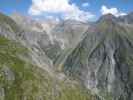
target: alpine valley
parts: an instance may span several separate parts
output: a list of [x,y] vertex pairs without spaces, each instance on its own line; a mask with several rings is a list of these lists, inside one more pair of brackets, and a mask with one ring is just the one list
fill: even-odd
[[33,19],[22,15],[18,13],[14,13],[9,16],[0,13],[0,100],[133,100],[133,13],[119,17],[116,17],[110,14],[104,15],[99,18],[96,22],[82,22],[74,20],[54,21],[56,20],[44,20],[42,21]]

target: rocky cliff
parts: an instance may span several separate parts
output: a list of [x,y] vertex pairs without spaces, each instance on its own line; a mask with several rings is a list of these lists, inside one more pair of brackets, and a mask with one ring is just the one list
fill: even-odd
[[91,23],[84,23],[72,20],[61,21],[57,23],[52,21],[42,21],[42,22],[28,18],[18,14],[14,14],[10,17],[2,14],[0,14],[0,100],[132,100],[133,98],[133,22],[132,12],[128,15],[117,18],[110,14],[102,16],[98,21]]
[[[0,14],[0,100],[89,100],[98,98],[83,87],[77,82],[73,80],[74,81],[71,80],[62,73],[58,73],[54,71],[53,64],[51,63],[53,60],[51,55],[54,55],[56,52],[56,47],[59,51],[60,49],[60,45],[58,45],[58,41],[56,44],[56,41],[52,44],[47,33],[43,30],[42,32],[35,30],[29,28],[28,30],[23,27],[21,27],[21,24],[16,23],[14,20],[7,16],[2,14]],[[51,53],[46,53],[49,52]]]
[[104,100],[132,100],[133,98],[133,87],[132,89],[133,83],[132,77],[133,69],[133,32],[131,27],[127,27],[122,21],[121,23],[123,24],[120,24],[114,16],[109,14],[109,15],[102,16],[95,24],[92,28],[88,29],[84,38],[77,46],[67,58],[63,66],[63,69],[66,74],[67,75],[77,79],[89,89],[98,94],[101,99]]

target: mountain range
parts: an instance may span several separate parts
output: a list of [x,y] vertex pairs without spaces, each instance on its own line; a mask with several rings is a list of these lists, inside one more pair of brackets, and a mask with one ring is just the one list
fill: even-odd
[[8,17],[0,12],[0,100],[133,100],[133,13],[130,13],[127,15],[116,17],[110,14],[104,15],[99,18],[96,22],[83,22],[72,20],[59,21],[49,20],[45,20],[41,21],[26,17],[18,13],[14,13]]

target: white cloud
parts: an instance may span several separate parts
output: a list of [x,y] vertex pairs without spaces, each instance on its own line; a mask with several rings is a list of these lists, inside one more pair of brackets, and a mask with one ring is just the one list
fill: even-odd
[[81,21],[87,21],[87,20],[92,18],[95,16],[89,12],[84,12],[86,11],[81,10],[75,5],[74,4],[70,6],[72,6],[72,9],[68,12],[64,14],[64,18],[67,19],[73,19]]
[[45,13],[59,14],[63,15],[60,17],[63,17],[65,19],[73,19],[82,21],[86,21],[94,17],[94,15],[92,13],[83,11],[84,10],[80,10],[79,7],[74,4],[70,4],[69,1],[71,0],[32,0],[32,4],[29,9],[29,14],[34,15],[32,16],[37,15],[45,15]]
[[83,7],[88,7],[89,5],[89,3],[85,2],[87,3],[83,3],[82,6]]
[[53,20],[57,22],[59,22],[59,18],[55,17],[51,15],[47,15],[46,18],[48,20]]
[[120,16],[126,15],[126,13],[120,11],[116,8],[109,8],[104,5],[101,7],[101,12],[103,15],[107,14],[111,14],[117,17]]

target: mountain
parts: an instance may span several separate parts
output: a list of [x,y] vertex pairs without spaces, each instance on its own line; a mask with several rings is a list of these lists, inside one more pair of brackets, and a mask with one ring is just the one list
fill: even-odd
[[96,97],[95,96],[88,94],[88,92],[82,88],[79,84],[73,81],[71,81],[67,78],[61,80],[58,74],[58,77],[56,76],[57,74],[53,73],[52,77],[51,74],[45,70],[43,70],[37,66],[32,64],[28,59],[29,58],[28,53],[29,52],[27,48],[24,47],[20,44],[14,41],[10,40],[7,39],[1,36],[0,37],[0,83],[0,100],[74,100],[72,99],[79,100],[86,100],[93,99]]
[[[86,33],[86,35],[84,38],[77,46],[68,56],[66,60],[62,66],[62,70],[69,76],[75,79],[75,78],[80,82],[87,88],[91,90],[98,95],[101,99],[102,100],[132,100],[133,98],[133,79],[132,81],[133,75],[133,32],[132,28],[127,26],[124,21],[118,21],[119,18],[117,18],[110,14],[103,16],[93,25],[91,27]],[[125,16],[129,18],[130,15]],[[122,23],[124,24],[119,24]]]
[[129,13],[128,15],[122,16],[119,17],[119,20],[127,24],[133,24],[133,12]]
[[72,20],[67,20],[62,22],[61,22],[57,25],[55,27],[52,31],[53,32],[51,32],[54,39],[61,42],[61,46],[63,49],[67,48],[71,48],[77,44],[79,40],[80,42],[81,38],[83,35],[87,30],[89,26],[89,24],[76,21]]
[[29,30],[41,32],[44,30],[47,32],[49,32],[57,23],[58,25],[58,22],[53,20],[44,20],[32,19],[31,17],[27,16],[25,16],[17,12],[14,13],[10,15],[12,16],[10,16],[20,27],[21,25],[21,29],[22,28],[25,30]]
[[14,13],[10,17],[0,13],[0,79],[0,100],[132,100],[133,98],[133,21],[133,13],[128,13],[130,14],[124,16],[116,17],[110,14],[104,15],[100,17],[98,21],[90,23],[85,23],[73,20],[67,20],[58,22],[53,20],[36,20],[29,17],[24,16],[18,13]]
[[[32,23],[28,24],[27,24],[27,28],[23,27],[23,23],[21,25],[19,21],[15,21],[12,17],[7,16],[3,14],[0,14],[0,100],[90,100],[98,98],[95,94],[93,94],[76,81],[74,80],[70,80],[63,72],[59,72],[57,73],[54,68],[54,66],[51,62],[54,60],[50,56],[55,54],[56,48],[59,50],[62,50],[58,42],[54,40],[54,43],[52,43],[47,32],[43,29],[40,31],[29,28]],[[37,26],[32,25],[35,27]],[[46,53],[49,52],[51,53]]]
[[[28,47],[32,48],[32,51],[36,53],[33,54],[37,56],[36,58],[41,60],[38,62],[42,62],[39,64],[43,65],[42,64],[47,61],[41,61],[43,59],[50,58],[50,60],[46,62],[55,62],[56,59],[63,53],[69,49],[75,46],[78,42],[82,36],[89,26],[88,24],[80,22],[69,20],[64,21],[60,22],[58,22],[51,20],[46,20],[39,22],[41,21],[34,20],[30,18],[28,18],[17,13],[15,13],[11,15],[11,18],[18,24],[21,29],[23,29],[23,32],[19,33],[19,38],[20,40],[20,37],[23,42]],[[48,57],[39,57],[40,55],[39,53],[38,55],[36,51],[39,51],[38,53],[42,52],[41,56],[42,55],[46,55]],[[39,28],[37,27],[40,26]],[[35,51],[33,50],[37,50]]]
[[42,31],[42,27],[43,28],[40,23],[36,22],[38,21],[33,20],[29,17],[24,16],[16,12],[12,14],[11,17],[19,26],[22,26],[20,27],[26,30],[29,30]]

